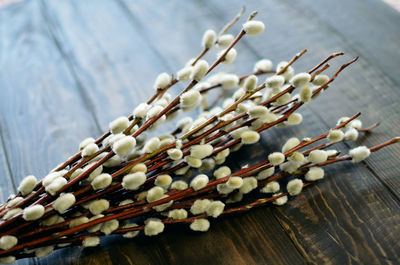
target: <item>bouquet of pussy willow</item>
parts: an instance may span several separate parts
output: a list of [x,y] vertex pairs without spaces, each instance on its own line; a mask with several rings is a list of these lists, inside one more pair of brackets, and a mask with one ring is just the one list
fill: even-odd
[[[364,129],[357,115],[340,118],[335,127],[314,138],[304,138],[288,137],[281,150],[271,153],[261,163],[247,165],[235,173],[223,163],[228,156],[243,146],[258,143],[261,132],[276,127],[299,125],[303,118],[297,111],[323,93],[339,74],[357,58],[343,65],[331,76],[322,73],[329,67],[328,62],[344,53],[333,53],[306,72],[295,73],[293,65],[307,50],[301,51],[290,60],[279,62],[275,68],[270,60],[264,59],[256,62],[253,69],[243,76],[224,72],[210,74],[220,64],[233,63],[237,53],[234,47],[244,37],[260,34],[264,31],[264,23],[254,20],[256,13],[252,13],[236,36],[226,33],[239,18],[240,13],[217,34],[212,30],[207,30],[202,37],[202,52],[175,74],[161,73],[154,82],[154,95],[134,108],[132,115],[119,117],[109,124],[109,130],[98,139],[88,138],[79,143],[79,152],[58,166],[39,182],[35,176],[26,176],[19,185],[18,194],[12,195],[0,208],[0,263],[10,263],[17,259],[31,256],[44,257],[56,249],[76,245],[87,247],[96,247],[103,235],[120,234],[126,238],[133,238],[143,231],[145,236],[154,236],[164,231],[169,224],[180,223],[195,231],[208,231],[211,220],[219,216],[246,211],[254,207],[269,204],[282,205],[305,188],[324,178],[324,166],[345,161],[360,162],[379,149],[400,141],[396,138],[374,147],[358,146],[345,155],[334,149],[337,143],[357,140],[359,134],[371,130],[376,124]],[[210,90],[222,90],[230,96],[212,103],[206,99]],[[168,133],[156,136],[152,130],[168,122],[176,124],[176,128]],[[176,96],[169,95],[168,90],[177,83],[183,83],[185,88]],[[201,58],[213,49],[217,49],[217,59],[212,64]],[[180,112],[189,112],[187,116],[177,121],[173,121]],[[196,113],[200,114],[194,119],[190,118]]]

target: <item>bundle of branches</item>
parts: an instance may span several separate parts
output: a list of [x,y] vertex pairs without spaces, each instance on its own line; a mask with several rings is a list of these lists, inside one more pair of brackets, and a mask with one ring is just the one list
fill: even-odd
[[[358,146],[345,155],[331,147],[342,141],[355,141],[360,133],[369,131],[379,124],[364,128],[357,114],[349,118],[344,117],[330,130],[314,138],[289,138],[281,149],[268,155],[263,162],[245,167],[235,172],[223,164],[230,153],[240,149],[242,145],[256,144],[259,140],[261,132],[276,127],[299,125],[303,116],[296,111],[322,93],[346,67],[355,62],[357,58],[343,65],[331,76],[322,73],[329,67],[329,61],[344,53],[338,52],[330,55],[308,71],[296,74],[293,65],[307,50],[301,51],[290,60],[278,63],[274,71],[271,60],[264,59],[257,62],[252,72],[243,76],[223,72],[208,76],[220,64],[231,64],[237,55],[234,47],[243,37],[260,34],[264,31],[264,23],[254,20],[256,13],[252,13],[236,37],[226,32],[239,18],[240,14],[223,28],[218,35],[212,30],[206,30],[202,40],[203,50],[175,75],[162,72],[154,82],[155,93],[147,102],[139,104],[129,117],[120,117],[111,122],[108,131],[98,139],[88,138],[79,143],[79,152],[57,167],[40,181],[33,176],[26,176],[20,184],[18,194],[12,195],[0,209],[0,263],[10,263],[16,259],[33,256],[44,257],[56,249],[74,245],[93,247],[99,245],[101,235],[120,234],[127,238],[136,237],[142,230],[146,236],[154,236],[164,231],[166,225],[174,223],[186,223],[194,231],[207,231],[210,226],[209,220],[227,214],[246,211],[256,206],[272,203],[278,205],[284,205],[290,196],[296,196],[305,188],[324,178],[324,166],[345,161],[360,162],[379,149],[399,141],[398,137],[374,147]],[[180,111],[187,112],[196,108],[200,109],[198,117],[194,120],[188,116],[179,120],[175,129],[169,133],[156,136],[151,131],[165,122],[171,122]],[[218,89],[231,92],[223,101],[207,102],[207,92]],[[210,65],[202,57],[215,47],[220,49],[215,62]],[[179,82],[188,84],[175,98],[167,90]]]

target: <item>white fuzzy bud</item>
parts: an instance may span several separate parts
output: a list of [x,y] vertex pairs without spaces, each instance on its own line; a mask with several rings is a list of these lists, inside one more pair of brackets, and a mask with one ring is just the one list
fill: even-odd
[[191,79],[196,80],[194,81],[200,82],[201,80],[206,74],[209,68],[209,67],[208,63],[204,60],[199,60],[193,68],[191,75]]
[[92,155],[96,153],[99,149],[99,147],[94,143],[90,143],[86,145],[85,148],[82,149],[81,154],[83,157],[87,157]]
[[281,164],[285,161],[285,157],[283,153],[277,152],[273,152],[275,153],[271,153],[268,157],[269,162],[273,165],[276,166]]
[[197,168],[201,167],[202,163],[201,159],[190,156],[186,156],[185,159],[186,162],[190,167]]
[[110,234],[117,229],[118,229],[119,225],[119,221],[115,219],[111,220],[110,220],[103,223],[100,230],[102,232],[106,235],[108,235]]
[[53,252],[54,248],[54,246],[45,246],[47,247],[42,247],[35,249],[35,256],[38,258],[42,258],[47,256]]
[[288,161],[289,160],[300,163],[304,161],[304,156],[301,152],[297,152],[297,150],[295,153],[294,151],[290,157],[288,157]]
[[324,170],[322,168],[318,167],[311,167],[305,175],[305,180],[310,181],[314,181],[322,179],[324,176]]
[[218,37],[218,46],[221,47],[226,47],[230,45],[233,41],[234,40],[234,36],[231,34],[225,34],[223,35]]
[[134,201],[130,199],[126,199],[122,201],[117,205],[122,206],[127,205],[133,203]]
[[176,220],[187,218],[188,213],[187,212],[185,209],[173,209],[175,210],[170,210],[168,213],[168,217],[173,219]]
[[182,82],[187,82],[190,78],[190,76],[192,72],[192,67],[185,67],[183,68],[177,72],[177,79]]
[[14,198],[7,203],[7,208],[11,208],[13,207],[23,200],[25,199],[21,197],[16,197]]
[[209,144],[201,144],[197,145],[193,145],[190,150],[190,156],[197,158],[202,159],[212,154],[213,150],[213,146]]
[[50,184],[45,187],[46,192],[54,196],[63,186],[67,184],[67,180],[63,177],[57,177],[57,178],[53,180]]
[[347,129],[344,135],[344,139],[347,141],[353,141],[357,140],[359,134],[357,130],[353,128],[349,128],[348,131]]
[[30,176],[26,176],[21,182],[18,188],[18,189],[21,193],[23,197],[24,196],[31,193],[33,190],[35,186],[37,181],[35,177],[32,175],[28,175]]
[[21,212],[24,211],[20,208],[13,208],[15,209],[10,209],[3,217],[4,220],[7,220],[15,216]]
[[237,90],[233,95],[233,99],[236,101],[244,96],[246,92],[243,88],[241,88]]
[[[228,52],[225,56],[223,61],[222,62],[222,63],[227,64],[231,64],[236,59],[237,53],[236,49],[233,48],[228,51]],[[219,59],[225,52],[225,50],[224,50],[220,52],[219,52],[217,56]]]
[[183,156],[183,154],[181,150],[176,148],[171,149],[167,150],[167,153],[170,159],[174,160],[178,160],[182,158]]
[[327,139],[332,142],[338,142],[342,141],[344,137],[344,133],[340,130],[330,130],[328,134]]
[[[340,124],[348,121],[349,119],[349,117],[342,117],[338,119],[337,124],[337,125],[341,125]],[[348,129],[346,128],[350,128],[350,124],[348,122],[343,128]]]
[[199,190],[203,188],[208,184],[209,180],[208,176],[204,174],[201,174],[194,177],[190,183],[190,187],[192,187],[195,191]]
[[208,207],[211,203],[211,201],[207,199],[197,199],[193,204],[190,209],[190,212],[194,215],[196,215],[204,213]]
[[147,167],[144,163],[140,163],[138,164],[137,164],[131,168],[130,173],[142,172],[145,173],[147,172]]
[[230,177],[226,183],[227,187],[232,189],[236,189],[240,188],[243,184],[243,179],[241,177],[235,176],[231,176],[233,177]]
[[[124,239],[125,238],[132,238],[136,237],[139,233],[139,231],[130,231],[123,234]],[[129,223],[125,225],[124,224],[123,228],[129,228],[135,227],[139,226],[135,223]]]
[[302,87],[300,91],[300,99],[304,104],[305,102],[305,104],[310,102],[312,97],[312,93],[311,88],[309,85],[306,85]]
[[146,176],[144,172],[136,172],[134,173],[128,174],[123,177],[122,184],[123,188],[129,190],[137,190],[141,185],[145,183],[146,179]]
[[221,76],[219,82],[224,89],[229,89],[233,88],[237,86],[239,82],[239,78],[237,75],[233,74],[225,74]]
[[308,160],[313,163],[321,163],[326,161],[328,157],[328,153],[326,151],[322,150],[314,150],[310,152],[308,156]]
[[272,89],[277,89],[282,87],[285,81],[284,77],[280,75],[273,75],[275,76],[268,77],[265,82],[268,87]]
[[161,220],[157,219],[151,219],[153,220],[149,220],[145,225],[144,231],[145,235],[149,236],[153,236],[163,232],[165,226],[163,222]]
[[329,81],[329,76],[325,75],[317,75],[312,82],[313,84],[313,85],[317,86],[321,86],[325,84],[325,83]]
[[[96,168],[90,173],[88,178],[86,179],[90,182],[97,176],[101,174],[103,169],[103,166],[101,165]],[[92,167],[96,163],[92,162],[94,163],[90,163],[83,168],[83,171],[85,171]]]
[[91,137],[87,137],[89,138],[85,138],[84,141],[83,139],[79,145],[79,150],[81,150],[85,148],[88,144],[96,142],[95,141],[95,139]]
[[256,21],[252,20],[251,21],[247,21],[247,22],[243,24],[243,29],[246,33],[247,34],[251,36],[260,34],[264,31],[265,27],[264,23],[260,21]]
[[55,210],[61,214],[71,207],[72,207],[76,200],[74,195],[71,193],[67,193],[58,197],[55,201],[52,206]]
[[98,190],[103,189],[107,187],[111,184],[112,180],[112,178],[110,174],[104,173],[95,177],[91,183],[91,185],[94,190]]
[[272,61],[267,59],[264,59],[257,61],[254,66],[254,72],[267,72],[272,70],[272,65],[273,67]]
[[141,103],[134,109],[133,114],[133,116],[137,118],[145,118],[148,112],[151,107],[151,106],[146,103]]
[[82,217],[76,218],[70,221],[69,226],[71,228],[76,227],[78,226],[89,222],[89,218],[84,216]]
[[370,153],[370,149],[365,146],[360,146],[355,148],[354,148],[349,151],[350,156],[352,157],[352,161],[355,163],[360,162],[364,160],[369,157]]
[[169,84],[170,80],[170,76],[166,73],[162,73],[158,75],[156,79],[153,88],[159,90],[163,89]]
[[10,235],[5,235],[0,238],[0,249],[6,250],[10,249],[16,245],[17,245],[18,241],[17,237]]
[[229,156],[230,152],[229,149],[226,149],[222,150],[215,155],[215,159],[223,159]]
[[166,189],[170,186],[172,181],[172,177],[171,176],[166,174],[164,174],[157,176],[157,177],[154,184],[163,188]]
[[82,242],[82,246],[85,247],[94,247],[99,245],[100,243],[100,238],[96,236],[88,236],[90,237],[85,237],[85,238]]
[[110,131],[114,134],[117,134],[123,132],[129,125],[129,121],[127,117],[123,116],[117,118],[116,119],[109,123],[109,127]]
[[217,36],[214,30],[208,29],[210,30],[205,31],[205,32],[202,39],[202,46],[207,49],[211,49],[214,45],[216,41]]
[[263,193],[274,193],[278,192],[280,188],[280,184],[276,181],[274,181],[267,183],[260,191]]
[[293,113],[290,115],[289,116],[287,120],[287,124],[290,125],[297,125],[301,123],[303,119],[302,115],[298,113]]
[[216,179],[219,179],[227,176],[231,174],[231,170],[230,168],[226,166],[223,166],[214,171],[213,175],[214,175]]
[[23,215],[23,219],[27,221],[31,221],[36,220],[43,216],[45,209],[42,205],[33,205],[24,209]]
[[148,191],[146,196],[146,200],[151,203],[152,202],[159,200],[163,198],[165,192],[163,188],[156,186],[155,186]]
[[300,165],[301,164],[292,160],[290,160],[280,165],[279,166],[281,170],[281,171],[288,172],[288,173],[292,174],[296,172]]
[[113,144],[112,149],[116,155],[117,154],[119,156],[125,156],[129,154],[133,149],[136,145],[136,139],[130,136],[124,136],[124,137],[118,140]]
[[196,107],[201,103],[201,99],[202,97],[199,91],[197,90],[191,90],[184,93],[180,96],[180,104],[183,110],[188,111],[193,109]]
[[349,127],[355,128],[353,129],[360,130],[362,128],[362,124],[361,120],[355,119],[356,120],[352,120],[349,125],[351,126]]
[[179,180],[172,182],[171,187],[171,189],[178,190],[184,190],[188,188],[188,184],[184,181],[182,180]]
[[162,106],[156,105],[152,107],[148,110],[147,114],[147,118],[150,119],[156,117],[164,108]]
[[76,169],[70,176],[69,179],[72,180],[74,179],[84,172],[84,169],[80,168]]
[[98,215],[103,212],[107,210],[108,209],[110,205],[108,200],[104,199],[98,199],[100,200],[96,200],[90,203],[89,210],[93,215]]
[[217,186],[217,190],[219,194],[221,194],[225,195],[233,192],[235,190],[231,188],[225,183],[221,183],[223,184],[218,184]]
[[303,72],[303,73],[296,74],[290,81],[291,85],[296,88],[300,88],[304,86],[309,83],[311,79],[311,75]]
[[223,202],[219,201],[213,201],[207,206],[206,211],[207,215],[216,218],[223,212],[225,205]]
[[3,264],[10,264],[14,262],[15,262],[16,258],[15,256],[5,256],[0,258],[0,263]]
[[240,137],[243,144],[252,144],[257,143],[260,139],[260,135],[259,133],[255,131],[252,131],[248,130],[250,131],[245,131],[242,133],[241,133]]
[[159,148],[160,144],[160,139],[158,137],[154,137],[150,139],[149,139],[144,146],[143,151],[146,153],[152,153],[156,151]]
[[300,140],[298,138],[294,137],[290,138],[289,138],[283,146],[282,148],[282,152],[284,153],[290,150],[300,144]]
[[250,192],[256,188],[257,186],[257,179],[254,177],[247,177],[243,179],[243,184],[239,190],[242,194],[246,194]]
[[[286,196],[281,196],[283,197],[276,198],[273,202],[273,204],[280,206],[286,204],[288,200],[288,197]],[[277,193],[279,194],[274,194],[274,196],[278,196],[282,193]]]
[[208,231],[210,226],[210,222],[206,219],[202,218],[201,219],[197,219],[193,221],[190,225],[190,229],[194,231],[197,231],[204,232]]
[[270,112],[267,107],[258,105],[257,105],[249,108],[248,113],[251,118],[259,118],[263,117],[268,114],[270,113]]
[[303,185],[303,181],[300,179],[294,179],[289,181],[286,188],[288,193],[292,196],[298,195],[302,191]]
[[266,179],[274,174],[275,170],[275,167],[271,167],[269,168],[268,168],[258,173],[258,175],[256,177],[257,180],[262,180]]
[[245,90],[249,92],[255,89],[257,85],[258,81],[258,80],[257,76],[253,75],[248,76],[244,81],[244,85],[242,86],[246,89]]

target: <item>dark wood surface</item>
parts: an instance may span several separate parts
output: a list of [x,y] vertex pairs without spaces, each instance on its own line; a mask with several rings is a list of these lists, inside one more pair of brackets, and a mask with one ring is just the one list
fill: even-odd
[[[80,140],[88,136],[98,136],[107,126],[108,122],[117,116],[130,113],[134,106],[151,95],[153,79],[162,71],[175,72],[190,58],[199,52],[202,33],[209,28],[218,29],[235,15],[244,2],[208,0],[202,1],[146,1],[122,0],[42,1],[26,0],[0,9],[0,193],[3,201],[13,192],[20,181],[27,174],[42,176],[74,152]],[[102,240],[101,247],[83,250],[77,247],[58,251],[43,259],[22,260],[18,264],[306,264],[400,264],[400,147],[394,146],[375,154],[365,162],[358,164],[348,163],[328,168],[326,180],[310,188],[283,207],[263,207],[241,215],[214,221],[209,233],[197,234],[182,226],[169,227],[163,235],[150,238],[140,237],[130,241],[116,236]],[[309,51],[296,65],[296,69],[306,70],[331,52],[342,51],[347,52],[333,67],[359,54],[360,60],[340,77],[324,95],[301,111],[306,121],[301,126],[270,130],[263,135],[261,146],[245,148],[242,153],[231,156],[229,163],[237,167],[260,160],[276,149],[290,136],[316,136],[334,124],[339,117],[362,111],[364,125],[380,121],[382,125],[370,136],[360,138],[356,143],[340,145],[341,150],[347,151],[356,144],[373,145],[400,134],[400,15],[378,0],[320,0],[276,0],[271,1],[246,1],[247,10],[259,10],[259,19],[265,22],[267,29],[263,35],[244,40],[238,46],[237,65],[226,69],[245,73],[251,70],[254,61],[266,57],[274,61],[287,60],[305,47]]]

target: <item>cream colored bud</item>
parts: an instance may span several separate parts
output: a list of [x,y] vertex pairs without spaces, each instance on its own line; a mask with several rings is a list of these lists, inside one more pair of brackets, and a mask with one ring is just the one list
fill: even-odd
[[350,156],[352,157],[352,161],[356,163],[364,160],[369,157],[370,153],[370,149],[365,146],[361,146],[354,148],[349,151]]
[[24,196],[31,193],[36,185],[37,180],[36,179],[33,175],[28,175],[30,176],[26,176],[21,182],[18,188],[18,189],[21,193],[23,197]]
[[283,153],[277,152],[273,152],[275,153],[271,153],[268,157],[268,159],[272,165],[276,166],[281,164],[285,161],[285,157]]
[[204,60],[199,60],[194,67],[191,74],[191,79],[192,79],[198,82],[205,76],[209,68],[209,67],[208,63]]
[[194,231],[197,231],[204,232],[208,231],[210,226],[210,222],[207,219],[201,218],[193,221],[190,225],[190,229]]
[[264,23],[260,21],[256,21],[252,20],[251,21],[247,21],[247,22],[243,24],[243,29],[246,33],[247,34],[251,36],[260,34],[264,31],[265,27]]
[[91,183],[91,185],[94,190],[98,190],[103,189],[111,185],[112,179],[111,175],[106,173],[104,173],[95,177]]
[[216,41],[217,36],[216,35],[215,31],[210,29],[206,31],[205,32],[202,39],[202,46],[207,49],[211,49],[214,45]]
[[140,186],[144,184],[146,180],[146,176],[144,172],[137,172],[129,174],[128,174],[123,177],[122,184],[123,188],[129,190],[137,190]]
[[72,207],[74,204],[76,200],[74,195],[71,193],[67,193],[59,196],[55,201],[52,206],[56,211],[62,214],[63,213],[68,209]]
[[195,191],[199,190],[203,188],[208,184],[209,180],[208,176],[204,174],[199,174],[201,175],[197,175],[195,178],[194,177],[190,183],[190,187],[192,187]]
[[119,156],[125,156],[129,154],[133,149],[136,145],[136,139],[130,136],[124,136],[124,137],[116,141],[113,146],[112,149],[116,155],[117,154]]
[[158,90],[163,89],[170,83],[170,76],[166,73],[162,73],[158,75],[156,79],[153,87]]
[[27,221],[31,221],[36,220],[42,217],[45,211],[45,208],[41,205],[33,205],[24,209],[23,215],[23,219]]
[[117,134],[123,132],[129,125],[129,121],[127,117],[123,116],[122,116],[120,117],[119,117],[114,120],[109,124],[109,128],[110,130],[113,134]]

